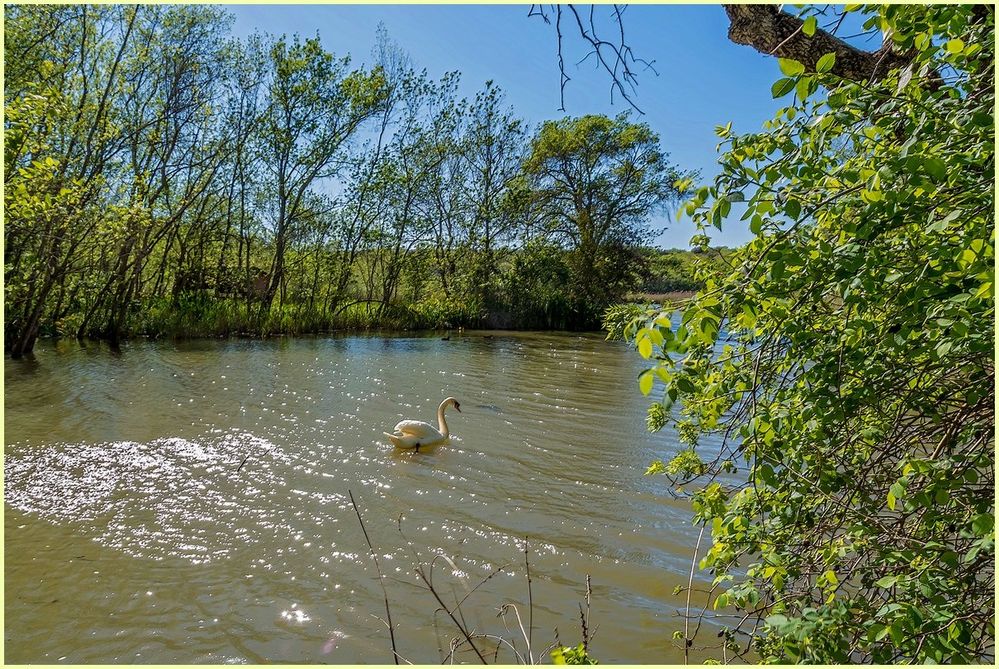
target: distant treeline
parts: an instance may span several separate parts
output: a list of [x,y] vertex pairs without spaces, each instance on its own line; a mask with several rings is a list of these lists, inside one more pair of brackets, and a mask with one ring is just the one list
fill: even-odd
[[490,81],[471,99],[458,97],[459,73],[433,80],[381,33],[366,67],[326,52],[318,40],[257,35],[241,40],[230,37],[231,18],[221,7],[144,5],[10,5],[6,11],[5,42],[5,342],[15,356],[30,351],[38,336],[61,335],[119,340],[130,335],[179,336],[323,332],[339,328],[473,326],[571,329],[596,327],[604,309],[630,292],[694,289],[688,253],[649,251],[646,221],[675,204],[697,176],[673,167],[651,128],[626,116],[566,118],[531,128],[506,105],[500,89]]

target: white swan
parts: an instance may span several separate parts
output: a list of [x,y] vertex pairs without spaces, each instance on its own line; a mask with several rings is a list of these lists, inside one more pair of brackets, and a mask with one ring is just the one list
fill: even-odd
[[438,418],[439,428],[435,428],[428,423],[422,421],[408,420],[400,421],[394,428],[394,434],[383,433],[397,448],[414,449],[418,452],[419,448],[441,444],[449,439],[449,430],[445,419],[444,412],[449,405],[453,405],[456,411],[461,412],[459,403],[454,397],[449,397],[442,401],[438,409]]

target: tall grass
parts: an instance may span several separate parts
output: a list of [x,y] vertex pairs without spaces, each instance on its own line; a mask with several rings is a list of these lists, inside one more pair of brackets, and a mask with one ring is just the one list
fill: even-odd
[[125,334],[162,338],[179,338],[321,334],[335,331],[384,329],[407,330],[440,329],[462,326],[471,327],[481,324],[482,317],[475,305],[460,301],[434,298],[409,305],[359,302],[331,311],[301,304],[277,303],[264,313],[258,303],[247,304],[246,300],[217,298],[206,295],[186,295],[177,300],[158,299],[145,302],[135,312]]

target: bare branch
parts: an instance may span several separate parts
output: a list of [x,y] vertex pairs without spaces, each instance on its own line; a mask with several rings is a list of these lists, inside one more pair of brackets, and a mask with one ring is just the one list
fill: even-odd
[[[638,81],[634,66],[642,66],[643,71],[651,70],[658,77],[654,62],[636,57],[626,41],[623,17],[627,7],[622,5],[613,5],[613,18],[618,27],[618,35],[613,42],[598,36],[596,9],[592,4],[585,20],[575,5],[569,4],[563,6],[572,14],[580,37],[591,49],[577,62],[577,66],[593,56],[597,67],[603,69],[610,77],[610,97],[613,105],[615,91],[639,114],[644,114],[632,97],[636,93]],[[563,5],[537,5],[532,5],[527,17],[539,17],[549,25],[553,24],[550,14],[554,14],[554,23],[557,39],[557,51],[560,75],[560,111],[565,111],[565,86],[571,79],[566,72],[563,50],[564,38],[562,29]]]

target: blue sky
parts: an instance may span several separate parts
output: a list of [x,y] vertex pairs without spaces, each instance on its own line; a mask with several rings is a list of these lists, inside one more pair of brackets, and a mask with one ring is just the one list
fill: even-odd
[[[490,78],[505,91],[509,104],[527,121],[536,125],[547,119],[595,113],[616,114],[629,108],[622,99],[610,104],[609,78],[590,63],[574,64],[587,53],[579,39],[568,29],[565,53],[570,80],[566,90],[566,112],[559,111],[559,77],[554,30],[537,18],[527,18],[529,5],[227,5],[234,17],[233,34],[243,37],[257,30],[273,34],[319,35],[325,48],[337,55],[351,54],[355,64],[370,62],[377,26],[383,22],[391,38],[434,78],[454,69],[462,72],[462,94],[470,97]],[[776,60],[727,40],[728,20],[721,5],[631,5],[625,14],[626,38],[637,56],[653,62],[658,73],[641,72],[635,101],[646,114],[638,119],[649,124],[660,136],[663,145],[679,168],[700,170],[705,180],[716,174],[717,142],[713,127],[731,121],[736,132],[756,131],[781,104],[771,98],[770,86],[780,75]],[[653,222],[653,229],[667,228],[656,240],[665,247],[687,247],[694,228],[689,221],[667,217]],[[720,232],[713,231],[713,243],[735,246],[751,238],[747,226],[733,215]],[[609,34],[613,24],[605,19]]]

